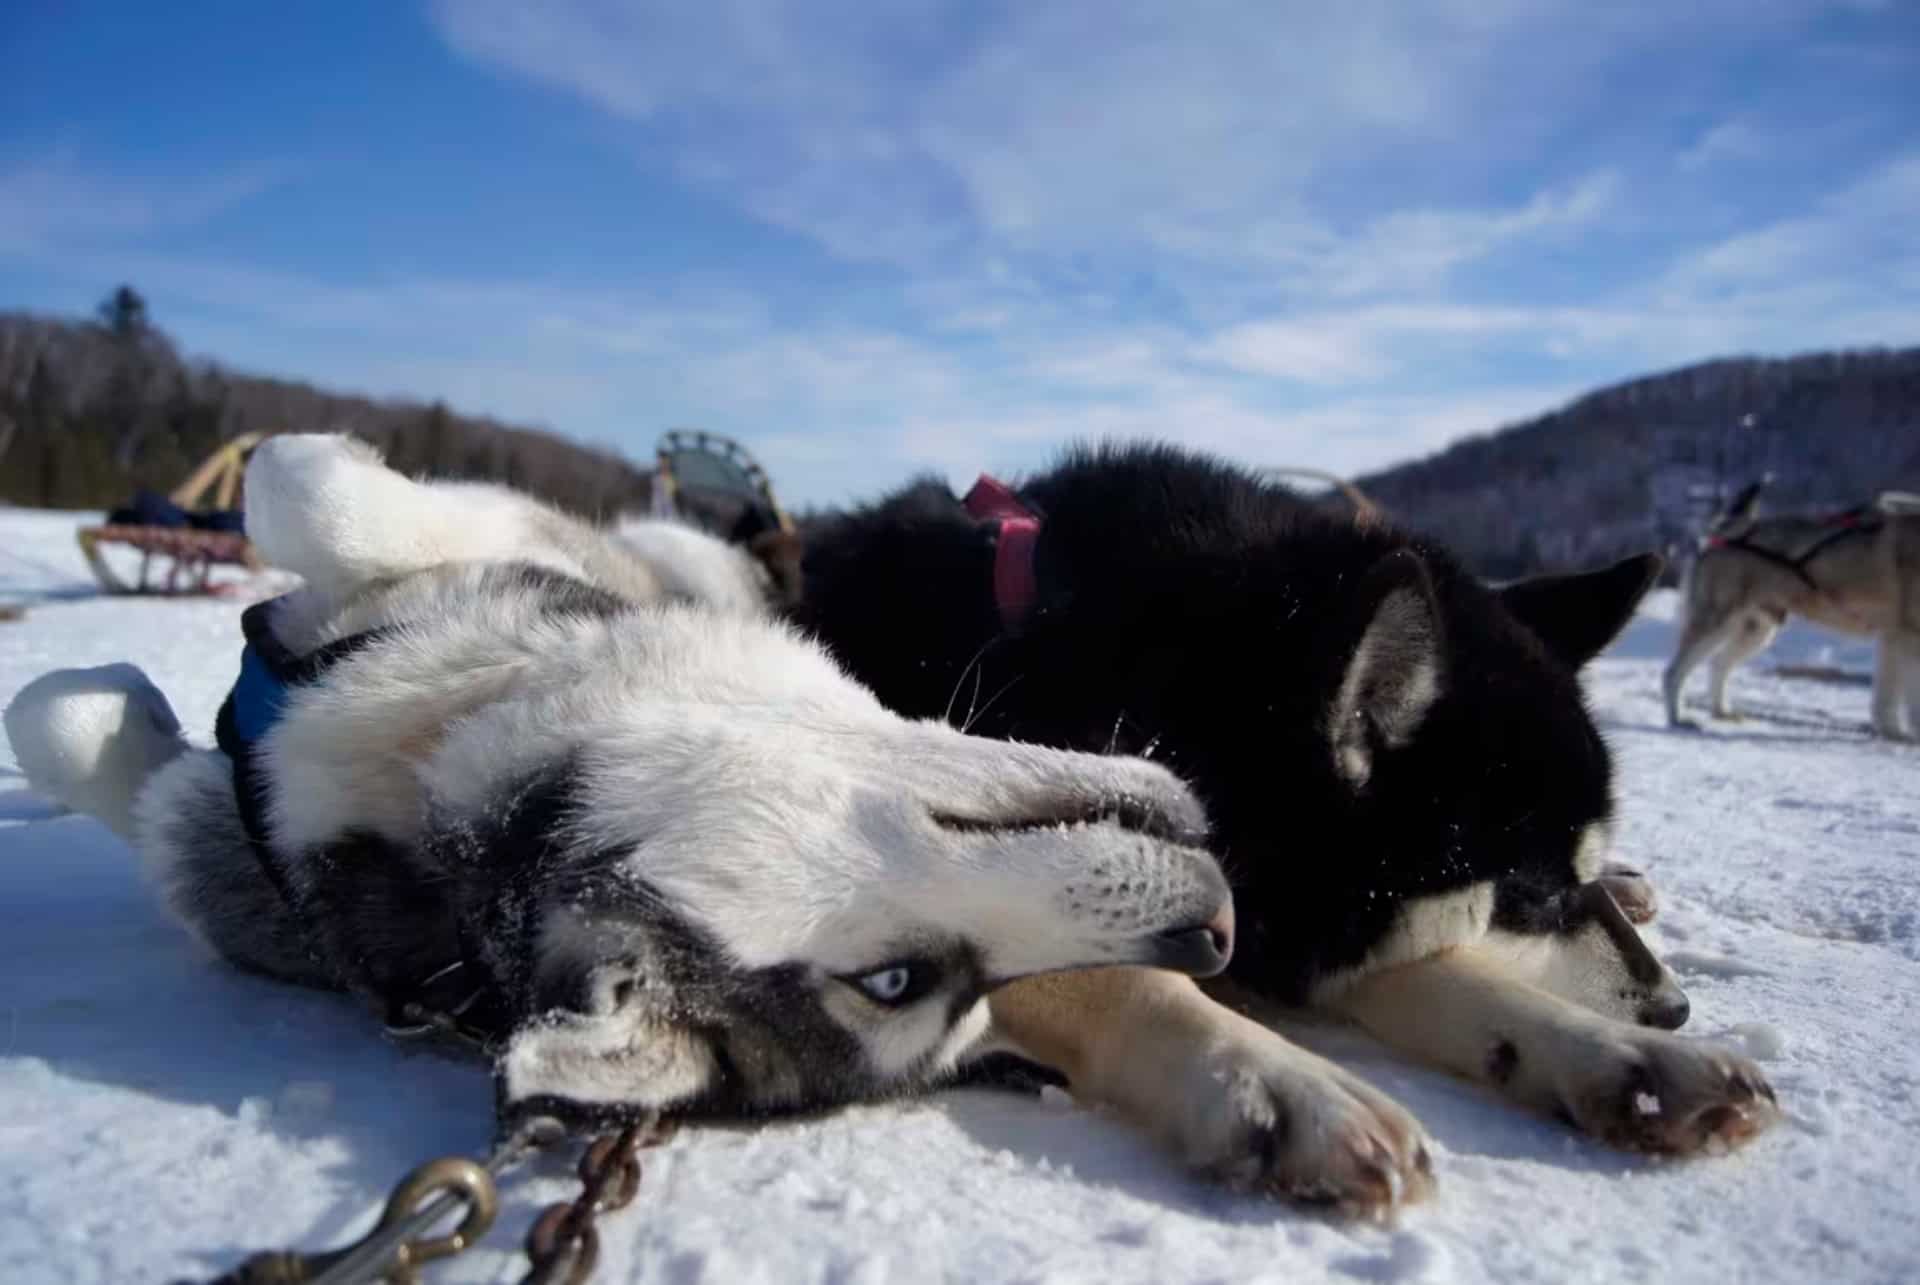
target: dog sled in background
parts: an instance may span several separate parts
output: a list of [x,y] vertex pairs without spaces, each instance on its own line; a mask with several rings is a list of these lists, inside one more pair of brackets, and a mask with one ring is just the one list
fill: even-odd
[[[84,527],[75,535],[96,582],[109,594],[213,593],[212,571],[215,566],[234,566],[254,574],[265,568],[245,534],[242,513],[237,506],[247,458],[267,434],[247,433],[230,440],[210,455],[183,483],[167,496],[141,489],[129,503],[111,511],[103,524]],[[116,545],[137,550],[141,556],[138,576],[130,584],[109,563],[104,550]],[[156,584],[151,578],[156,557],[165,561],[165,577]],[[210,507],[199,508],[203,499],[210,499]]]
[[1733,671],[1771,643],[1788,618],[1796,615],[1836,632],[1877,639],[1871,722],[1878,735],[1896,740],[1920,740],[1920,494],[1885,492],[1873,503],[1834,513],[1758,515],[1761,482],[1742,490],[1710,524],[1682,587],[1683,628],[1662,680],[1668,723],[1682,727],[1681,696],[1689,676],[1703,661],[1709,665],[1709,707],[1714,718],[1736,718],[1727,690]]
[[[731,438],[699,430],[671,430],[658,439],[651,492],[650,523],[624,525],[621,533],[645,541],[673,536],[669,523],[693,527],[749,551],[765,569],[770,578],[772,606],[789,606],[798,600],[801,542],[795,522],[776,498],[769,476],[743,444]],[[680,559],[668,555],[659,560],[668,567],[679,565]],[[689,544],[683,550],[701,561],[700,552]],[[650,546],[660,555],[670,551]]]

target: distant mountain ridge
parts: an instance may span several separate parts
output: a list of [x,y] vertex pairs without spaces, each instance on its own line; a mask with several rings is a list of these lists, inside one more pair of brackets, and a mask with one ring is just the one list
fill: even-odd
[[[1764,505],[1771,510],[1850,506],[1888,489],[1920,490],[1920,347],[1813,354],[1785,359],[1736,358],[1711,361],[1597,390],[1558,410],[1356,480],[1400,521],[1448,543],[1479,573],[1496,579],[1587,566],[1650,548],[1669,549],[1688,539],[1712,493],[1772,473]],[[589,517],[609,518],[648,507],[651,472],[618,454],[569,441],[554,433],[452,412],[446,405],[342,395],[296,381],[235,373],[212,362],[185,358],[148,318],[138,294],[124,287],[105,299],[93,321],[0,311],[0,503],[101,510],[123,501],[136,485],[168,491],[220,443],[246,431],[351,431],[375,443],[403,471],[505,482]]]
[[1669,549],[1688,539],[1712,492],[1772,474],[1763,504],[1770,511],[1850,506],[1888,489],[1920,489],[1920,347],[1811,354],[1783,359],[1737,358],[1714,360],[1604,388],[1538,418],[1455,443],[1436,454],[1356,479],[1361,488],[1401,521],[1450,545],[1479,573],[1498,578],[1588,566],[1650,548]]

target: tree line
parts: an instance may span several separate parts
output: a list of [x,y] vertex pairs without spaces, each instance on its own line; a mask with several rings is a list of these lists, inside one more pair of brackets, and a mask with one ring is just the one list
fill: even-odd
[[0,311],[0,504],[102,510],[126,501],[136,487],[169,492],[222,443],[246,432],[349,431],[375,445],[402,472],[503,482],[588,517],[606,518],[648,506],[650,474],[614,452],[587,447],[550,433],[453,412],[446,405],[339,395],[300,382],[230,372],[213,361],[188,359],[152,320],[138,291],[124,285],[107,297],[90,320],[72,320]]
[[[1497,579],[1589,566],[1649,548],[1674,550],[1689,541],[1717,496],[1769,475],[1765,506],[1774,510],[1848,507],[1890,489],[1920,490],[1920,347],[1709,362],[1599,390],[1547,415],[1490,434],[1466,438],[1429,457],[1357,479],[1364,490],[1401,521],[1445,542],[1479,573]],[[123,502],[137,486],[169,491],[221,443],[248,431],[350,431],[378,446],[404,472],[504,482],[591,518],[646,509],[650,474],[617,454],[573,443],[553,434],[452,412],[445,405],[338,395],[299,382],[234,373],[210,361],[187,359],[151,320],[139,293],[123,285],[84,322],[0,312],[0,503],[100,510]]]

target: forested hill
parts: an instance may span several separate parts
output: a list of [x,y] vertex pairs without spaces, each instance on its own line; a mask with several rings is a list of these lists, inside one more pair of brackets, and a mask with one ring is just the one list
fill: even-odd
[[1712,490],[1772,474],[1763,505],[1766,510],[1851,506],[1888,489],[1920,489],[1920,347],[1810,355],[1780,360],[1722,359],[1605,388],[1531,421],[1461,441],[1432,456],[1359,479],[1361,487],[1402,521],[1453,546],[1477,572],[1496,578],[1591,565],[1647,548],[1668,548],[1688,538]]
[[104,301],[95,320],[78,321],[0,311],[0,503],[100,510],[125,501],[136,485],[169,492],[223,441],[249,431],[350,431],[380,447],[394,465],[405,472],[501,481],[532,492],[572,511],[599,518],[646,507],[649,491],[647,471],[616,454],[579,445],[554,434],[455,413],[442,404],[383,401],[328,392],[300,382],[241,374],[182,356],[167,335],[149,320],[139,294],[123,288]]
[[[1811,355],[1782,360],[1723,359],[1602,389],[1537,419],[1457,443],[1434,455],[1357,480],[1401,521],[1448,542],[1478,572],[1496,578],[1591,565],[1647,548],[1669,549],[1689,537],[1713,493],[1771,473],[1765,504],[1772,509],[1853,505],[1887,489],[1920,489],[1920,348]],[[136,485],[169,491],[220,443],[246,431],[350,431],[376,444],[404,472],[505,481],[584,515],[603,517],[646,508],[650,477],[635,462],[541,431],[455,413],[445,406],[336,394],[294,381],[242,374],[181,355],[135,292],[124,287],[104,300],[94,320],[69,320],[0,311],[0,503],[100,510],[124,501]]]

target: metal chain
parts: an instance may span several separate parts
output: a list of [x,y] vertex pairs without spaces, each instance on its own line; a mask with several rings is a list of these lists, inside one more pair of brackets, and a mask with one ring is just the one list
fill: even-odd
[[599,1258],[599,1240],[594,1220],[600,1215],[624,1208],[634,1200],[643,1178],[639,1151],[660,1145],[672,1136],[674,1128],[654,1111],[639,1123],[599,1136],[585,1150],[576,1169],[583,1189],[572,1202],[558,1202],[545,1209],[528,1232],[523,1248],[532,1266],[521,1285],[581,1285],[590,1278]]
[[[309,1255],[278,1251],[254,1255],[214,1285],[358,1285],[379,1280],[395,1285],[417,1285],[421,1264],[466,1251],[488,1231],[498,1209],[498,1196],[494,1179],[528,1155],[558,1140],[564,1132],[555,1120],[536,1118],[501,1141],[483,1162],[452,1156],[420,1166],[396,1186],[375,1229],[351,1247]],[[577,1170],[583,1189],[573,1201],[556,1203],[543,1211],[526,1236],[525,1251],[532,1266],[523,1285],[581,1285],[590,1278],[599,1257],[596,1217],[629,1205],[638,1194],[642,1173],[638,1152],[670,1139],[674,1129],[653,1111],[639,1123],[598,1136],[584,1149]],[[432,1239],[421,1238],[461,1209],[466,1211],[454,1232]]]

